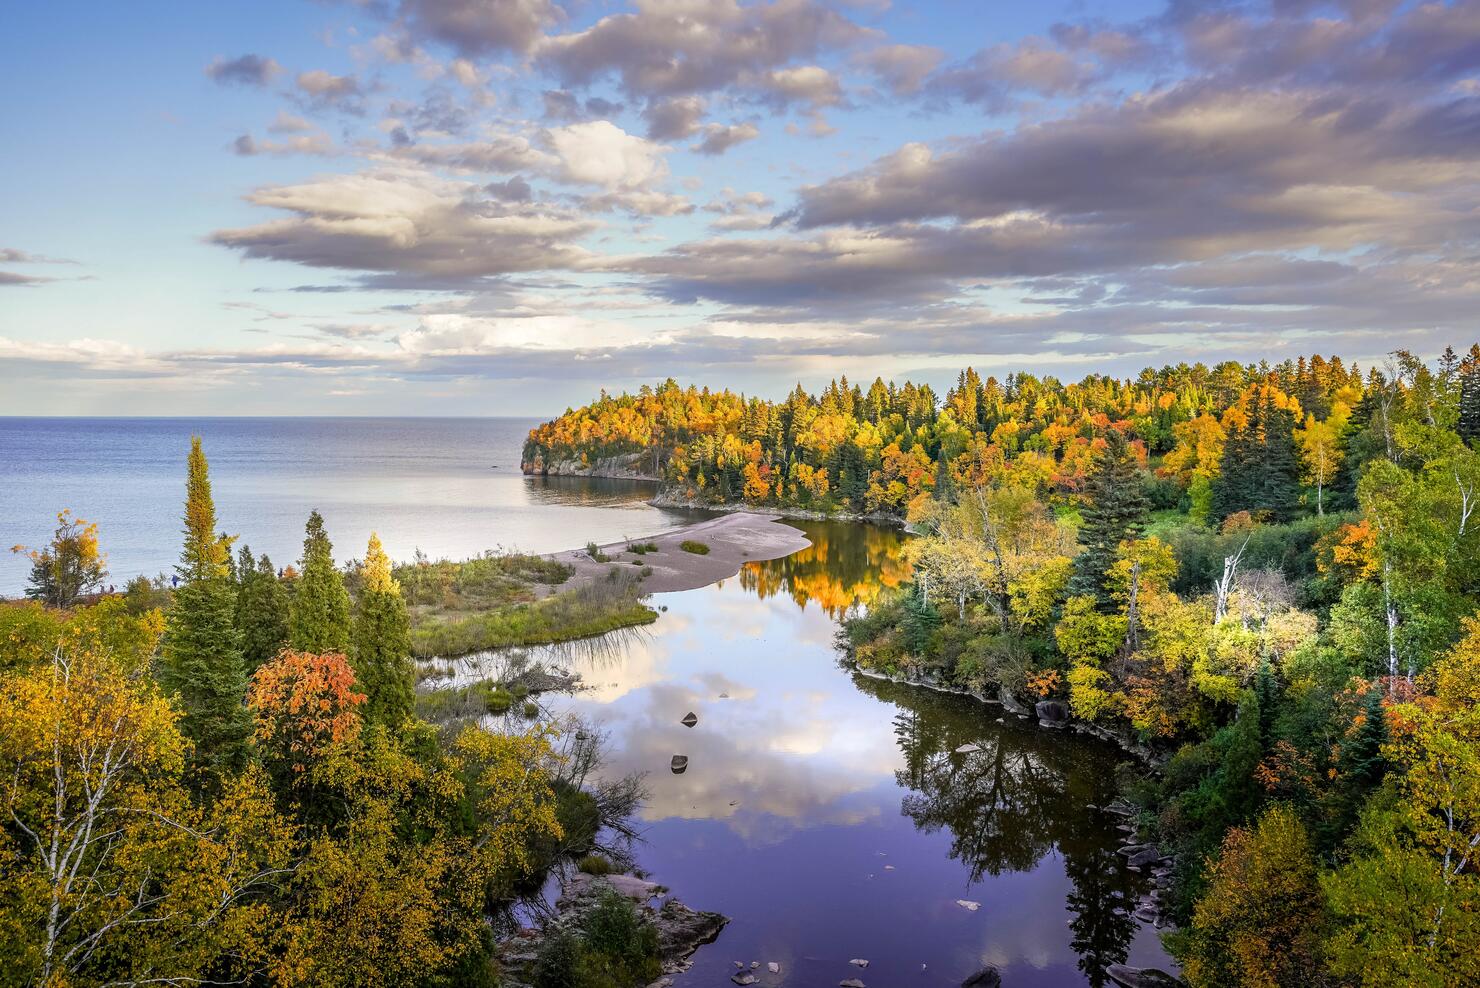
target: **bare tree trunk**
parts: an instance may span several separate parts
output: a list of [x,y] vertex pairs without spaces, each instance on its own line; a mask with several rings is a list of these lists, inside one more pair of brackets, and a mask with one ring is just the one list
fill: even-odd
[[1135,652],[1139,647],[1138,622],[1139,624],[1138,602],[1140,565],[1139,561],[1135,561],[1132,566],[1131,575],[1131,581],[1127,613],[1127,634],[1125,643],[1128,652]]
[[1398,626],[1398,615],[1392,596],[1390,582],[1390,563],[1385,560],[1383,567],[1383,592],[1387,627],[1390,691],[1393,683],[1397,679],[1398,659],[1396,641],[1396,633]]
[[1226,617],[1229,598],[1234,587],[1240,562],[1250,538],[1246,536],[1236,553],[1231,556],[1226,556],[1224,562],[1224,570],[1222,578],[1215,582],[1215,624],[1220,622]]

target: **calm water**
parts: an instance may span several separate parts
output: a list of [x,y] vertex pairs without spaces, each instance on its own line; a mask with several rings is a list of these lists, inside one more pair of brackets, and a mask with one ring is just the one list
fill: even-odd
[[518,469],[522,443],[534,419],[241,419],[0,419],[0,596],[20,592],[30,564],[5,550],[15,543],[45,543],[63,507],[98,524],[113,583],[170,569],[179,549],[186,458],[192,433],[203,436],[221,526],[282,565],[300,556],[304,521],[314,507],[323,514],[340,559],[361,557],[370,532],[376,529],[393,558],[408,559],[418,547],[432,556],[464,557],[498,546],[543,552],[655,533],[683,522],[684,516],[644,505],[653,489],[641,483],[523,478]]
[[[581,672],[592,689],[576,698],[554,702],[557,712],[576,711],[609,732],[607,772],[649,772],[639,864],[688,904],[734,917],[717,942],[702,949],[679,986],[727,986],[736,961],[761,961],[761,984],[827,988],[855,976],[872,986],[956,986],[987,963],[998,967],[1008,988],[1105,984],[1103,969],[1113,962],[1168,967],[1155,933],[1131,918],[1143,879],[1124,869],[1113,819],[1085,808],[1111,801],[1117,752],[1075,735],[1046,731],[971,700],[868,679],[841,669],[833,643],[838,613],[904,577],[897,532],[871,527],[800,523],[815,545],[785,560],[750,564],[740,577],[705,589],[654,598],[668,609],[646,633],[622,635],[586,651],[548,656]],[[466,662],[458,678],[477,678],[496,658]],[[668,769],[674,753],[690,757],[683,775]],[[691,710],[700,718],[693,730],[679,722]],[[764,973],[767,961],[780,962],[781,978]],[[863,972],[847,963],[856,956],[872,962]],[[975,913],[957,904],[959,898],[981,903]]]

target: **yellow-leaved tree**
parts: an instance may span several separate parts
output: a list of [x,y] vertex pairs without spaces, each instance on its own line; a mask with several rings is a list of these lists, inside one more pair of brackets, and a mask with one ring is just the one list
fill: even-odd
[[153,687],[128,674],[108,657],[86,652],[65,656],[59,649],[53,662],[0,677],[0,815],[5,818],[0,844],[0,984],[40,985],[177,983],[194,978],[245,978],[272,952],[275,933],[265,906],[256,898],[286,873],[292,854],[292,832],[277,815],[260,771],[231,779],[208,811],[194,806],[181,780],[188,747],[177,726],[178,715]]

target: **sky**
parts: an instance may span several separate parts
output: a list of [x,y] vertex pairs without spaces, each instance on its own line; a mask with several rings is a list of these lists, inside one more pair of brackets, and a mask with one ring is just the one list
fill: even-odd
[[840,376],[949,383],[962,367],[1073,378],[1182,362],[1281,360],[1316,351],[1374,363],[1398,347],[1427,357],[1480,336],[1480,3],[939,0],[284,0],[106,3],[58,1],[9,8],[0,51],[0,415],[541,415],[665,378],[775,397]]

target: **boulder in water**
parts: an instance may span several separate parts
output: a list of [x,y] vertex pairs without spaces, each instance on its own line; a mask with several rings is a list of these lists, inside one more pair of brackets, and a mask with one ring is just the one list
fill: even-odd
[[1002,981],[1000,974],[995,968],[989,966],[972,975],[962,982],[962,988],[1000,988]]
[[860,968],[867,968],[869,964],[868,959],[854,958],[849,961],[849,963]]
[[1153,968],[1137,968],[1119,964],[1111,964],[1106,969],[1106,975],[1121,988],[1184,988],[1184,983],[1163,971]]
[[747,986],[756,984],[758,980],[757,976],[749,971],[745,971],[734,975],[730,978],[736,985]]
[[691,728],[695,726],[698,722],[698,717],[692,710],[681,719],[681,723],[685,726]]
[[671,762],[671,770],[673,774],[683,774],[686,770],[689,760],[687,755],[673,755]]
[[970,900],[959,899],[955,902],[960,906],[972,912],[978,911],[982,905],[978,902]]
[[1069,710],[1067,705],[1061,701],[1055,700],[1043,700],[1035,703],[1035,712],[1038,718],[1040,726],[1058,728],[1066,726],[1069,719]]

